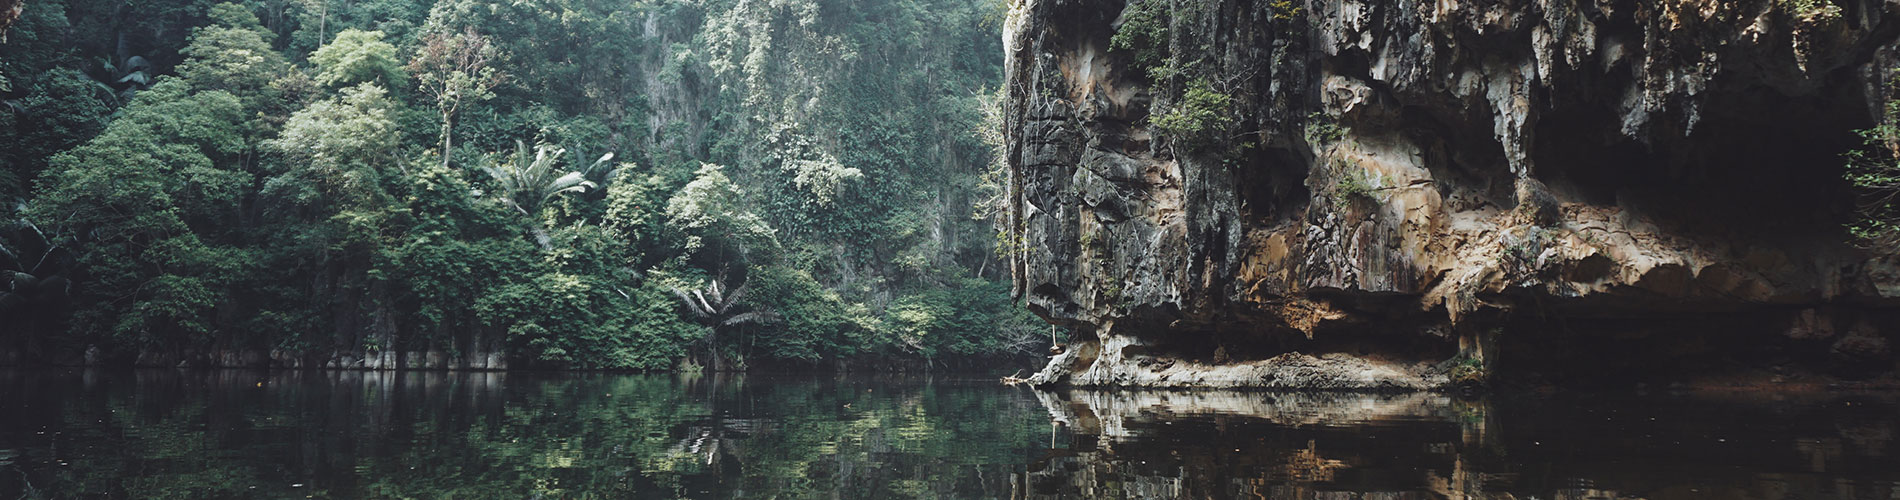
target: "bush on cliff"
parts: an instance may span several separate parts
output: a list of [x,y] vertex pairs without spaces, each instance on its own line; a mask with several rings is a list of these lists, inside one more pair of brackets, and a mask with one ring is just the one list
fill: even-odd
[[1900,101],[1894,101],[1887,104],[1888,120],[1872,128],[1858,131],[1863,139],[1862,147],[1847,152],[1844,178],[1858,190],[1857,208],[1861,217],[1847,226],[1853,238],[1866,248],[1885,255],[1900,254],[1900,126],[1893,122],[1894,117],[1900,117]]
[[1163,112],[1151,118],[1151,124],[1157,132],[1170,138],[1178,144],[1194,149],[1211,147],[1223,140],[1236,121],[1231,109],[1233,102],[1232,96],[1216,91],[1207,79],[1198,79],[1190,83],[1183,95]]

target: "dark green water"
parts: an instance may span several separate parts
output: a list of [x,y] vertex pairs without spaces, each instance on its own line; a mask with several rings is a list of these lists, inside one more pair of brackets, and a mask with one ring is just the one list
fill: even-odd
[[1900,465],[1894,443],[1900,415],[1890,395],[1517,396],[1474,402],[1438,395],[1311,395],[1217,392],[1075,392],[1052,394],[1001,386],[989,378],[854,376],[675,377],[586,374],[540,374],[0,371],[0,500],[19,498],[1254,498],[1552,498],[1900,499]]

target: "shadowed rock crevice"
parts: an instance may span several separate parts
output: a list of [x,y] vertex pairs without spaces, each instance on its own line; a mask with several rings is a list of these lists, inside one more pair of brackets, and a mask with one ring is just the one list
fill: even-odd
[[[1900,13],[1886,3],[1851,0],[1826,17],[1777,1],[1623,3],[1541,1],[1470,4],[1336,0],[1306,3],[1028,0],[1013,5],[1007,31],[1009,95],[1005,105],[1012,189],[1009,227],[1025,243],[1011,261],[1018,290],[1038,315],[1077,331],[1079,345],[1033,380],[1044,385],[1235,386],[1359,389],[1436,388],[1503,375],[1547,383],[1739,377],[1751,380],[1892,379],[1896,330],[1883,321],[1900,302],[1893,266],[1851,247],[1841,227],[1855,215],[1839,155],[1860,143],[1855,131],[1885,119]],[[1113,44],[1117,33],[1138,29],[1161,33],[1163,61],[1144,60]],[[1615,377],[1590,377],[1591,370],[1616,370]]]

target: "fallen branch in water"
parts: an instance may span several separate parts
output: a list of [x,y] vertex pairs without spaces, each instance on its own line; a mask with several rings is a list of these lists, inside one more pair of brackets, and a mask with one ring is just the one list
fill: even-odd
[[1027,383],[1027,379],[1021,378],[1019,376],[1022,370],[1018,369],[1011,376],[1005,376],[1001,378],[1001,383],[1012,386]]

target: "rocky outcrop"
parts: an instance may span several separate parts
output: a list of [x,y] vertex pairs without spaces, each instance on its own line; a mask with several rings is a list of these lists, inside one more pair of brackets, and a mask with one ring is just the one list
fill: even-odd
[[1518,367],[1561,380],[1738,366],[1866,379],[1893,372],[1900,266],[1851,247],[1841,227],[1855,216],[1839,155],[1861,143],[1854,131],[1884,120],[1900,27],[1900,4],[1867,0],[1459,1],[1018,0],[1006,26],[1005,134],[1015,286],[1036,313],[1075,332],[1075,346],[1031,380],[1041,385],[1238,386],[1379,389],[1442,387]]
[[1122,350],[1136,346],[1132,335],[1110,335],[1089,346],[1103,354],[1089,363],[1076,358],[1078,351],[1065,352],[1051,361],[1051,366],[1067,367],[1071,370],[1046,370],[1033,376],[1029,381],[1039,385],[1062,383],[1086,386],[1240,388],[1248,387],[1281,390],[1321,389],[1326,390],[1420,391],[1444,387],[1451,382],[1448,366],[1420,362],[1410,366],[1379,362],[1341,353],[1326,353],[1318,357],[1290,351],[1264,360],[1242,360],[1208,363],[1168,356],[1128,354]]

